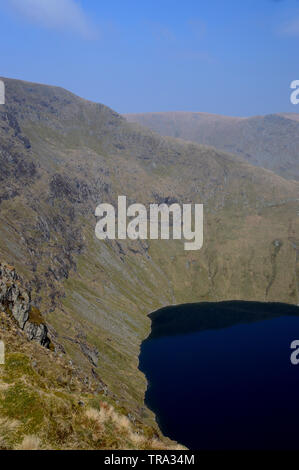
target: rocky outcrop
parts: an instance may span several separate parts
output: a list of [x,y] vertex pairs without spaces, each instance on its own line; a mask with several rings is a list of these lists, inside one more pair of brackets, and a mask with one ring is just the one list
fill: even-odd
[[83,353],[94,366],[96,367],[98,366],[99,352],[95,347],[91,347],[85,343],[80,343],[80,346]]
[[77,178],[73,179],[65,175],[59,174],[55,174],[52,178],[50,184],[50,189],[52,198],[65,199],[72,203],[81,203],[88,200],[91,191],[86,182],[82,181]]
[[41,345],[46,347],[48,348],[50,344],[50,341],[48,337],[48,330],[45,324],[39,324],[32,323],[29,321],[27,321],[24,327],[24,331],[26,334],[29,340],[34,340],[41,344]]
[[[0,304],[8,315],[9,313],[16,321],[18,325],[26,334],[29,340],[33,340],[46,347],[49,347],[50,343],[47,326],[41,321],[42,317],[37,315],[38,310],[31,305],[31,299],[30,292],[23,287],[21,280],[13,267],[0,263]],[[30,314],[34,312],[34,316]]]
[[92,365],[96,367],[98,366],[99,354],[99,352],[96,347],[87,344],[85,336],[81,337],[79,334],[77,338],[72,338],[64,335],[64,339],[80,346],[82,352]]

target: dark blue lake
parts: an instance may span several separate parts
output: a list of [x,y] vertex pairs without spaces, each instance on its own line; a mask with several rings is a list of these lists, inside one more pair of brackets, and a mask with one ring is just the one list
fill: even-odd
[[290,360],[291,350],[290,345],[293,340],[299,339],[299,308],[291,305],[236,301],[232,302],[194,304],[165,308],[151,314],[152,326],[151,336],[141,344],[140,368],[146,376],[149,384],[146,396],[146,404],[156,415],[159,426],[164,434],[193,450],[248,449],[299,449],[299,366],[292,365]]

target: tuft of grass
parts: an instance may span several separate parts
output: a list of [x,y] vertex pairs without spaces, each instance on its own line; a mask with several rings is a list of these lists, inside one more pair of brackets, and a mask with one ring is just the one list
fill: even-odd
[[29,313],[29,322],[30,322],[38,325],[46,323],[42,316],[40,311],[37,307],[33,306],[31,306]]
[[40,440],[37,436],[31,435],[29,435],[24,437],[22,442],[20,445],[16,446],[16,450],[29,451],[36,450],[40,450]]
[[14,442],[16,429],[18,428],[19,422],[15,420],[10,420],[7,418],[0,418],[0,450],[10,450],[12,447],[13,440]]

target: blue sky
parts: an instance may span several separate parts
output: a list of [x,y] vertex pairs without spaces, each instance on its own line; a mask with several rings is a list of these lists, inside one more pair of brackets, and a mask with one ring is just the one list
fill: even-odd
[[55,0],[0,0],[0,28],[1,50],[0,75],[25,80],[62,86],[85,98],[104,103],[121,113],[184,110],[244,116],[284,111],[299,112],[299,108],[290,103],[290,82],[299,78],[299,0]]

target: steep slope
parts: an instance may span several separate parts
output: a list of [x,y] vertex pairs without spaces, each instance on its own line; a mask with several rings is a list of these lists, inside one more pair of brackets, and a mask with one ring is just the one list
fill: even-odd
[[245,159],[251,164],[269,169],[286,178],[299,180],[299,114],[277,114],[247,118],[228,117],[203,113],[181,112],[167,112],[165,113],[151,113],[124,115],[128,120],[146,126],[162,135],[175,137],[199,143],[213,146],[221,150],[233,153]]
[[[2,310],[3,304],[0,309],[0,340],[6,344],[5,364],[0,366],[0,450],[20,449],[25,450],[52,449],[170,449],[183,448],[162,437],[157,429],[146,426],[132,417],[130,410],[118,404],[116,399],[99,382],[96,377],[90,377],[87,382],[85,372],[76,367],[66,354],[43,347],[36,341],[30,341],[25,330],[24,333],[11,312]],[[12,267],[1,266],[5,279],[18,276]],[[15,297],[10,304],[17,307],[19,298]],[[27,295],[24,288],[22,294]]]
[[[78,367],[107,384],[109,391],[141,421],[153,424],[153,415],[144,406],[145,377],[137,370],[140,344],[150,331],[149,313],[160,307],[174,303],[236,299],[299,303],[298,248],[298,213],[299,183],[286,180],[267,170],[257,168],[234,156],[209,147],[162,137],[152,131],[130,123],[107,107],[81,99],[62,89],[5,79],[6,88],[6,105],[0,107],[0,160],[1,166],[0,207],[0,259],[12,264],[23,278],[47,324],[51,341],[57,349],[70,355]],[[167,201],[204,203],[204,247],[199,252],[185,252],[182,241],[99,241],[94,234],[96,219],[93,212],[100,202],[116,203],[118,195],[126,195],[129,202],[149,203]]]

